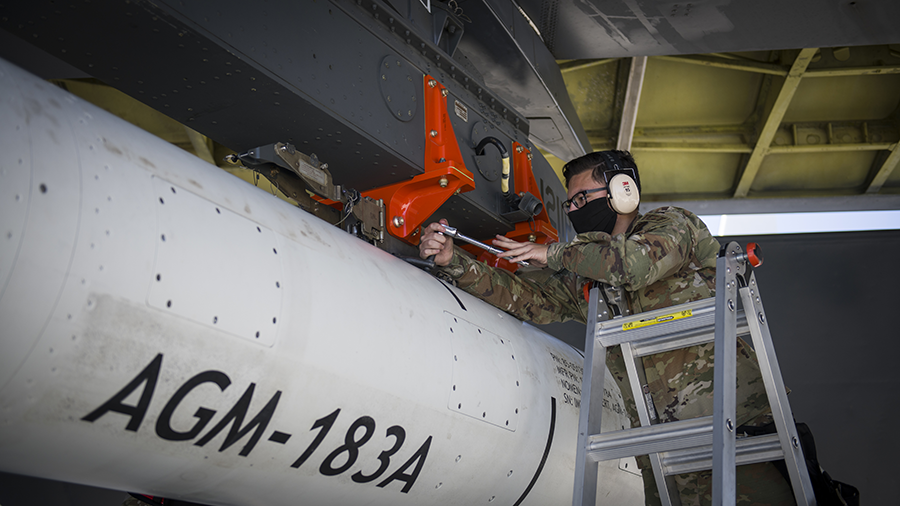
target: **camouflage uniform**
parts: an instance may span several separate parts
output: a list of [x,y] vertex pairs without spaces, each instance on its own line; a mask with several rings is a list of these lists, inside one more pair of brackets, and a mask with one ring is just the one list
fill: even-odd
[[[611,236],[603,231],[578,234],[572,242],[552,244],[548,251],[548,269],[515,275],[480,263],[457,251],[448,266],[441,268],[464,290],[519,318],[540,324],[572,320],[586,322],[588,305],[583,296],[583,286],[592,279],[624,288],[629,306],[635,314],[714,296],[716,259],[720,245],[697,216],[684,209],[664,207],[635,218],[626,234]],[[643,359],[647,380],[661,421],[671,421],[713,414],[713,347],[712,343],[649,356]],[[755,353],[739,338],[737,349],[737,424],[756,424],[766,419],[770,412]],[[752,477],[784,481],[771,464],[740,466],[738,504],[795,504],[789,490],[769,498],[770,486],[752,487],[761,491],[748,491],[747,482]],[[684,474],[677,478],[684,505],[709,503],[711,499],[710,472]],[[608,349],[607,365],[620,387],[633,426],[639,425],[620,347]],[[644,473],[649,505],[657,494],[651,473]]]

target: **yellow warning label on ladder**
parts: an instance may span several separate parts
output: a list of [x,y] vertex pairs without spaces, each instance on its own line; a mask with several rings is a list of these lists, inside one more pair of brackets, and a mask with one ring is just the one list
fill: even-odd
[[692,310],[684,310],[674,313],[660,316],[653,318],[643,319],[643,320],[624,323],[622,326],[623,331],[633,330],[657,324],[678,320],[692,316]]

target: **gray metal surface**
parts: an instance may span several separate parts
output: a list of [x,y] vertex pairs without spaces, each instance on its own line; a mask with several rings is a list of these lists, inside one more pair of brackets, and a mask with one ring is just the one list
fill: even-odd
[[470,28],[459,44],[459,53],[478,68],[485,85],[511,104],[530,121],[532,141],[563,160],[568,160],[592,151],[590,142],[566,90],[564,81],[554,58],[512,0],[487,0],[483,2],[467,2],[463,4],[465,14],[473,20]]
[[716,0],[708,2],[676,2],[661,0],[638,2],[631,0],[589,0],[574,2],[555,0],[521,0],[521,6],[539,28],[543,39],[557,59],[601,58],[674,54],[686,54],[809,47],[827,47],[895,43],[900,40],[894,21],[900,18],[900,4],[891,0],[825,2],[809,0],[735,2],[728,0]]
[[738,305],[736,277],[745,273],[745,261],[738,258],[742,252],[738,243],[732,242],[725,245],[719,255],[716,266],[715,333],[713,380],[714,387],[712,459],[712,475],[713,503],[717,505],[734,505],[736,501],[735,439],[736,417],[736,313]]
[[[77,68],[112,85],[237,151],[282,139],[304,149],[303,141],[316,140],[315,149],[339,142],[320,157],[332,159],[333,166],[353,161],[355,165],[373,165],[374,156],[398,155],[401,160],[381,159],[379,168],[396,166],[395,179],[401,179],[402,161],[421,163],[421,121],[413,102],[406,92],[384,107],[388,91],[409,91],[378,82],[380,63],[397,60],[413,74],[431,73],[444,84],[453,79],[502,116],[528,132],[525,117],[532,118],[545,130],[544,121],[554,124],[558,135],[541,135],[534,139],[544,148],[566,159],[584,154],[590,145],[565,88],[558,65],[517,11],[508,17],[482,3],[467,4],[467,23],[436,6],[431,10],[466,30],[455,32],[461,50],[452,59],[445,38],[431,26],[431,17],[417,1],[398,9],[376,0],[364,6],[351,1],[336,0],[330,2],[267,2],[246,13],[245,3],[225,2],[80,4],[62,7],[48,1],[3,7],[2,27]],[[371,150],[363,140],[383,141],[382,150]]]
[[[556,202],[565,191],[552,169],[528,139],[528,121],[500,95],[480,83],[474,66],[455,63],[431,38],[431,28],[422,25],[431,18],[420,3],[412,2],[404,16],[378,0],[364,6],[351,1],[335,0],[331,2],[276,2],[261,4],[248,14],[242,2],[131,3],[59,5],[41,1],[0,6],[0,28],[18,36],[57,59],[105,82],[237,152],[276,142],[287,142],[329,164],[336,183],[362,191],[407,179],[425,170],[425,127],[422,86],[426,73],[448,87],[450,116],[466,166],[476,175],[476,190],[452,198],[436,215],[478,224],[470,232],[484,238],[510,230],[513,225],[497,215],[503,211],[498,187],[483,177],[475,161],[472,125],[478,121],[509,146],[514,140],[533,150],[535,176],[541,186],[551,220],[565,239],[567,226]],[[468,118],[453,113],[457,103],[469,111]]]

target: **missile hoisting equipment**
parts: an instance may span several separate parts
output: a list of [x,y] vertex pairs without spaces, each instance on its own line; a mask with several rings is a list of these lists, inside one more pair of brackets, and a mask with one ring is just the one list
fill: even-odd
[[[745,254],[737,243],[732,242],[723,247],[717,260],[716,297],[639,314],[607,320],[610,310],[601,297],[599,287],[591,288],[585,348],[585,361],[580,412],[573,506],[586,506],[596,504],[598,461],[648,454],[663,506],[680,505],[680,500],[673,477],[678,474],[713,469],[713,505],[736,504],[735,466],[784,459],[797,505],[815,505],[816,501],[781,374],[752,267],[761,264],[760,248],[751,242]],[[646,384],[641,357],[710,342],[715,342],[714,407],[712,416],[661,423],[646,402],[642,386]],[[750,333],[778,433],[736,439],[736,336]],[[640,421],[641,427],[600,433],[607,348],[620,344]],[[744,308],[738,310],[738,294]]]

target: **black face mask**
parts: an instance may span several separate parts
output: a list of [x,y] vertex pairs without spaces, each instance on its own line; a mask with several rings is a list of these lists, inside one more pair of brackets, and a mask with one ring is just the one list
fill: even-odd
[[617,220],[617,213],[608,207],[607,198],[599,198],[589,202],[584,206],[569,213],[568,216],[576,232],[580,234],[588,232],[601,231],[611,234]]

